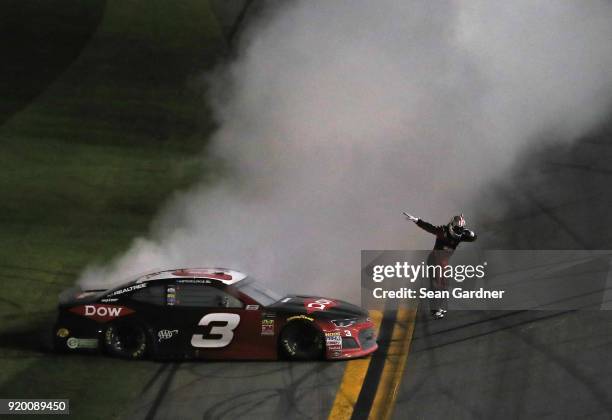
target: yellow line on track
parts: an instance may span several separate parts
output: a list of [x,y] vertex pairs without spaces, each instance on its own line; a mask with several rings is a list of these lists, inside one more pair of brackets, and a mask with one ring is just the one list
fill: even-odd
[[[378,385],[376,395],[371,409],[369,419],[387,419],[391,416],[408,355],[416,316],[416,309],[398,309],[397,318],[393,329],[392,336],[385,361],[385,365]],[[350,420],[370,364],[371,357],[353,360],[348,362],[330,414],[328,420]],[[376,326],[377,334],[382,320],[382,311],[371,311],[370,315]]]
[[[328,418],[331,419],[350,419],[352,415],[354,406],[357,400],[369,366],[371,357],[352,360],[347,363],[341,384],[338,391],[331,411]],[[382,319],[382,311],[370,311],[370,316],[376,327],[376,333],[378,333]]]
[[399,309],[397,313],[397,319],[393,331],[391,341],[382,375],[379,382],[375,398],[368,418],[386,420],[390,418],[393,412],[397,395],[407,360],[415,324],[416,316],[416,310],[412,309]]

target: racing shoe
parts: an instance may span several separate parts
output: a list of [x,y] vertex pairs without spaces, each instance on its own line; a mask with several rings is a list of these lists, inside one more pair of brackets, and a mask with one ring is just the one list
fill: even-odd
[[446,310],[445,312],[445,310],[440,308],[441,309],[431,310],[431,314],[434,319],[440,319],[444,318]]

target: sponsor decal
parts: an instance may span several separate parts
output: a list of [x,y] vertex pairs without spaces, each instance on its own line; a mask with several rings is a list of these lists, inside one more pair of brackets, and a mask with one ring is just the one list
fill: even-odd
[[274,319],[262,319],[261,324],[261,335],[263,336],[274,335]]
[[110,303],[118,301],[118,298],[104,298],[106,299],[101,299],[101,302],[108,303]]
[[123,306],[113,305],[91,304],[93,305],[81,305],[68,309],[73,313],[90,318],[98,322],[105,322],[134,313],[132,309]]
[[246,310],[257,310],[259,309],[259,305],[247,305],[246,308]]
[[315,321],[314,320],[314,318],[306,316],[307,315],[296,315],[288,318],[287,317],[287,321],[300,320],[307,320],[311,322]]
[[176,333],[177,335],[179,331],[177,329],[171,330],[166,329],[158,331],[158,342],[162,342],[160,341],[165,340],[171,339]]
[[68,348],[72,349],[76,349],[78,345],[78,339],[74,338],[75,337],[71,337],[67,340],[66,344]]
[[341,357],[342,353],[341,350],[334,350],[333,352],[332,350],[331,356],[334,357]]
[[314,299],[310,298],[304,300],[304,305],[308,314],[309,314],[315,311],[323,311],[338,305],[337,301],[323,298]]
[[213,281],[208,279],[180,279],[176,280],[176,283],[185,284],[209,284],[213,283]]
[[56,333],[58,337],[63,338],[67,337],[69,334],[69,330],[65,328],[59,328]]
[[87,339],[83,338],[81,339],[73,337],[70,337],[66,342],[67,347],[71,349],[84,348],[94,349],[98,347],[98,339],[93,339],[89,338]]
[[328,349],[333,351],[334,350],[341,350],[342,348],[342,338],[340,332],[326,332],[325,335],[326,344]]
[[108,295],[108,297],[119,295],[143,288],[147,286],[147,283],[139,283],[141,284],[137,284],[118,290],[113,292]]
[[169,285],[167,288],[167,305],[170,306],[174,306],[176,303],[176,286],[174,285]]
[[96,294],[96,292],[91,291],[87,291],[79,294],[74,298],[78,299],[82,299],[86,297],[91,296]]
[[168,306],[172,306],[176,305],[176,287],[173,283],[172,285],[168,285],[168,287],[166,290],[166,303]]

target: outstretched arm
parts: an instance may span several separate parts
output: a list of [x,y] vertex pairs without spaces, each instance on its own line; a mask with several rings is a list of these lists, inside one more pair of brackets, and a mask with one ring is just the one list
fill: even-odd
[[418,219],[415,224],[424,230],[432,234],[437,234],[439,230],[439,228],[421,219]]
[[408,219],[409,220],[415,222],[419,227],[428,232],[432,234],[437,234],[439,230],[439,228],[412,215],[408,213],[404,212],[403,213]]

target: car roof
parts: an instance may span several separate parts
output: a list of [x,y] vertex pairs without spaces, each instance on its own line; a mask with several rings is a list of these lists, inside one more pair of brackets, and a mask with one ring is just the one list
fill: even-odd
[[246,274],[238,271],[224,268],[177,268],[179,269],[174,269],[156,272],[144,275],[136,279],[135,283],[143,283],[156,280],[167,279],[205,279],[216,280],[226,285],[232,285],[246,278]]

